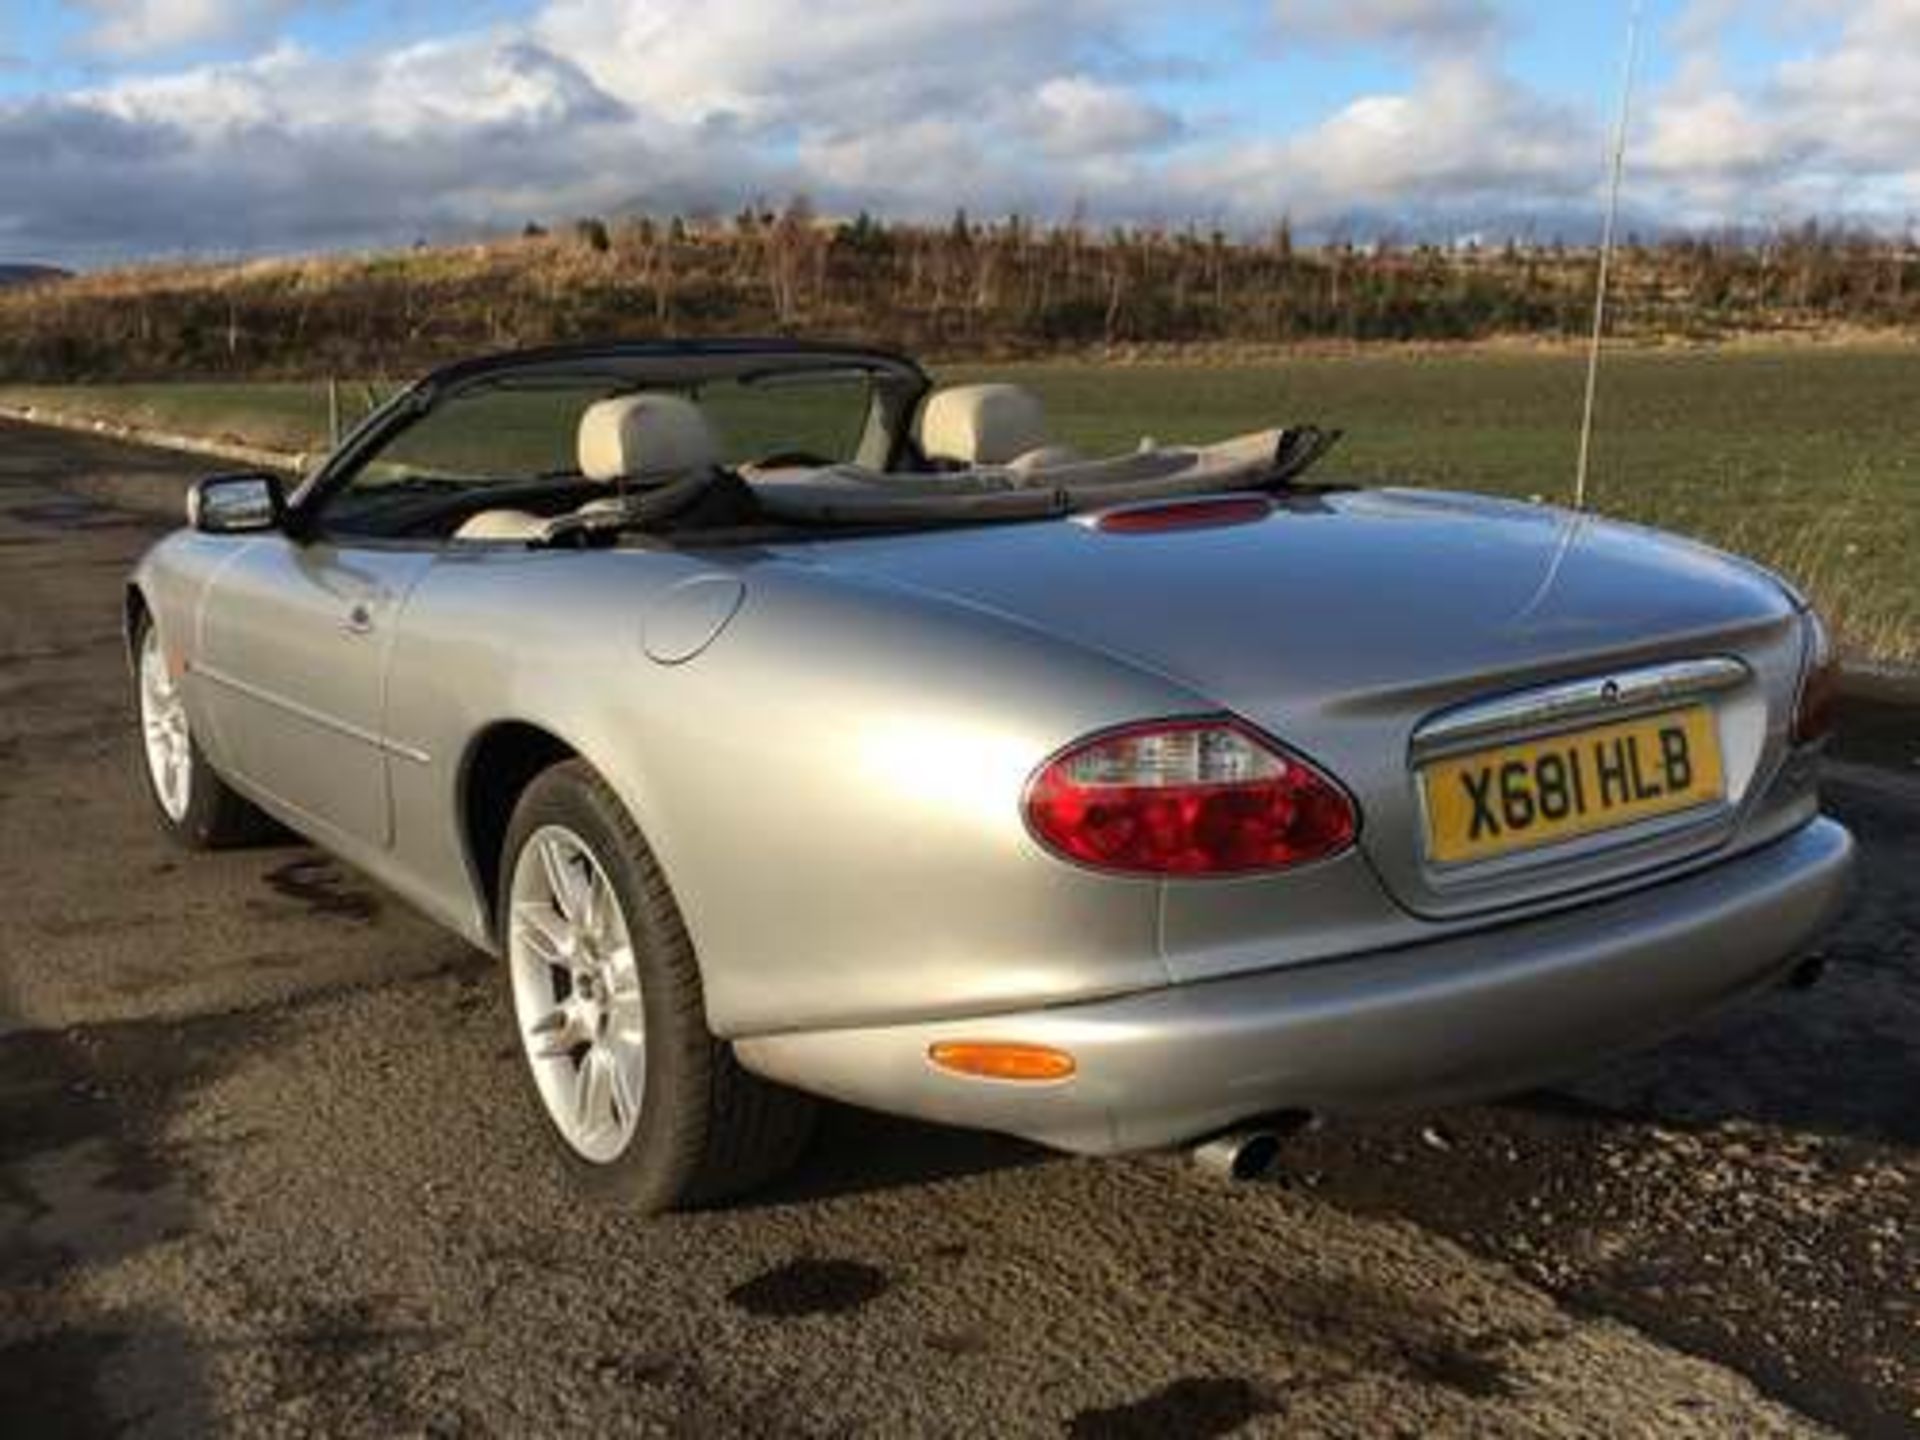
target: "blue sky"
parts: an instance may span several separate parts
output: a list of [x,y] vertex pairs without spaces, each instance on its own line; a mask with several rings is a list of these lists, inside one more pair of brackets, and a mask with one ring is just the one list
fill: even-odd
[[[533,16],[540,7],[536,0],[415,0],[350,0],[301,8],[270,28],[181,45],[144,58],[90,54],[84,41],[98,19],[79,6],[56,0],[18,0],[3,8],[6,52],[30,65],[0,75],[0,88],[17,94],[97,83],[114,75],[161,71],[182,65],[243,59],[263,34],[285,37],[321,53],[348,54]],[[1158,17],[1145,29],[1153,45],[1211,67],[1205,79],[1167,82],[1157,88],[1171,99],[1200,108],[1220,104],[1253,125],[1263,120],[1300,124],[1355,96],[1404,82],[1410,66],[1378,47],[1339,54],[1293,52],[1264,35],[1261,5],[1215,4],[1184,8]],[[1616,53],[1623,44],[1626,6],[1597,0],[1558,5],[1514,6],[1516,67],[1544,88],[1600,104],[1618,79],[1614,71],[1591,60]],[[1734,28],[1745,63],[1760,69],[1785,54],[1785,39],[1752,25]],[[1684,0],[1649,5],[1650,23],[1683,11]],[[1269,48],[1247,64],[1244,52],[1264,42]],[[1661,64],[1656,45],[1650,61]]]
[[[1261,228],[1287,215],[1301,233],[1558,233],[1578,243],[1593,229],[1625,35],[1628,0],[1184,0],[134,0],[13,0],[0,6],[0,259],[47,258],[85,265],[141,256],[378,246],[637,207],[723,210],[806,192],[821,209],[935,217],[955,208]],[[1778,226],[1808,215],[1902,230],[1920,201],[1920,0],[1646,0],[1628,198],[1635,223],[1651,226]]]

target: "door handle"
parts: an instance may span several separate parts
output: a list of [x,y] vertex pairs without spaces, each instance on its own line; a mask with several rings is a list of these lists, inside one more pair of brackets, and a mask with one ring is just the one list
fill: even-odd
[[349,609],[344,621],[344,628],[349,632],[355,634],[365,634],[373,629],[373,614],[370,606],[363,602],[355,602]]

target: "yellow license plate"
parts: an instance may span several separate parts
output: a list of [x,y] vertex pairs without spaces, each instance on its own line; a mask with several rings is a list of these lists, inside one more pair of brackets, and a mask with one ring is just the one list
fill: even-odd
[[1721,799],[1724,781],[1717,732],[1710,709],[1694,706],[1527,742],[1500,746],[1431,762],[1419,771],[1425,799],[1429,858],[1443,864],[1478,861],[1697,807]]

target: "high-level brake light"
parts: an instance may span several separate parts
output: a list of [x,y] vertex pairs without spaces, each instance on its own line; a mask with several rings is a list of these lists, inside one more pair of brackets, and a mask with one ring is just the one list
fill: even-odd
[[1229,496],[1167,501],[1135,505],[1103,512],[1092,523],[1101,533],[1122,534],[1146,534],[1185,530],[1214,528],[1259,522],[1273,513],[1273,503],[1263,496]]

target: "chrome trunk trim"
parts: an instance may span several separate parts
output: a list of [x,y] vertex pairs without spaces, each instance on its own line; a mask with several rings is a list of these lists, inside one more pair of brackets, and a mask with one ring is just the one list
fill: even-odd
[[1550,685],[1464,705],[1435,715],[1417,727],[1411,740],[1415,763],[1491,738],[1550,729],[1590,717],[1624,715],[1662,704],[1736,688],[1750,677],[1749,667],[1738,659],[1722,656],[1666,663]]

